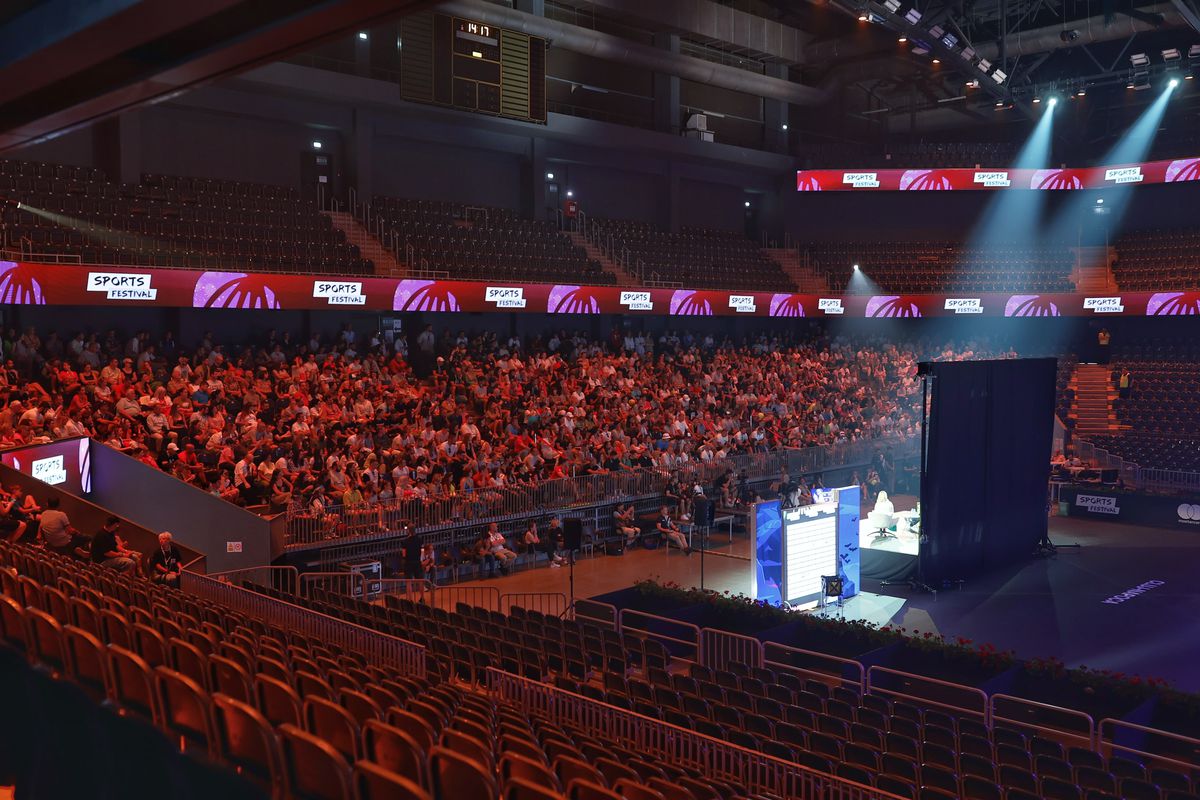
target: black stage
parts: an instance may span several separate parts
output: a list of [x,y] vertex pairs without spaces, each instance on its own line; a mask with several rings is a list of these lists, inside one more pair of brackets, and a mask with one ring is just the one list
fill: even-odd
[[[1200,692],[1200,583],[1195,574],[1200,560],[1200,529],[1194,533],[1058,517],[1050,519],[1050,538],[1057,544],[1080,543],[1082,548],[1062,548],[1055,557],[1036,558],[975,577],[958,588],[940,589],[935,596],[897,586],[881,587],[876,580],[863,580],[863,590],[906,599],[905,606],[891,619],[894,624],[990,643],[1002,650],[1014,649],[1020,657],[1057,656],[1073,667],[1081,665],[1167,679],[1181,689]],[[1104,602],[1133,588],[1162,581],[1123,601]]]

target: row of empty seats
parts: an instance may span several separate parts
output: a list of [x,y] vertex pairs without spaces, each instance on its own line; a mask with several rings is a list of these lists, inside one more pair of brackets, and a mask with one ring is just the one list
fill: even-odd
[[776,263],[763,254],[756,243],[735,232],[702,228],[684,228],[677,234],[661,230],[651,224],[628,220],[594,218],[589,218],[590,228],[589,236],[629,270],[649,280],[678,283],[687,287],[710,288],[746,288],[786,292],[796,291],[795,285]]
[[477,207],[445,202],[380,197],[373,198],[371,214],[382,219],[386,228],[394,230],[400,243],[401,257],[412,269],[446,271],[453,278],[478,279],[486,278],[609,285],[616,283],[616,276],[604,270],[598,262],[589,260],[584,248],[576,245],[551,222],[520,219],[508,209]]
[[85,263],[345,274],[371,274],[373,267],[317,207],[294,188],[221,180],[144,175],[140,184],[108,183],[97,170],[36,165],[23,162],[4,162],[0,175],[0,197],[25,205],[21,210],[11,201],[0,216],[9,246],[33,254],[77,257]]
[[1167,229],[1136,232],[1125,235],[1116,243],[1117,259],[1113,265],[1114,278],[1121,289],[1149,291],[1168,289],[1200,289],[1200,229]]

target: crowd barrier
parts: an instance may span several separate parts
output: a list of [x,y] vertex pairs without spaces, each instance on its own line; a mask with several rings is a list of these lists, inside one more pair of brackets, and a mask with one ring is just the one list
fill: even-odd
[[[1096,746],[1103,754],[1121,756],[1141,761],[1161,761],[1193,771],[1200,769],[1200,739],[1192,738],[1106,717],[1097,725]],[[1138,745],[1118,743],[1118,738],[1138,743]]]
[[528,486],[479,489],[447,498],[400,500],[374,506],[347,507],[333,503],[318,511],[295,502],[287,511],[287,548],[295,550],[347,540],[367,540],[394,535],[406,523],[424,534],[445,527],[477,526],[492,522],[549,514],[568,514],[573,510],[618,501],[660,496],[668,477],[684,485],[710,485],[728,469],[747,474],[751,481],[816,473],[848,465],[868,463],[877,450],[891,448],[893,461],[915,453],[919,444],[916,437],[892,437],[819,447],[789,449],[740,454],[716,461],[688,463],[671,469],[653,468],[564,478]]
[[763,665],[778,672],[786,671],[808,679],[815,679],[828,684],[836,684],[862,692],[865,685],[865,670],[860,662],[810,650],[792,647],[775,642],[763,642]]
[[1007,727],[1022,728],[1040,732],[1055,731],[1056,738],[1069,740],[1072,745],[1092,748],[1095,744],[1096,728],[1093,718],[1086,713],[1003,694],[992,694],[989,699],[989,714],[992,725],[1001,724]]
[[426,674],[426,652],[424,647],[411,642],[319,613],[298,605],[274,598],[229,582],[220,576],[204,576],[184,571],[181,576],[181,590],[199,597],[217,603],[281,629],[293,631],[334,644],[348,651],[363,654],[374,663],[395,669],[404,674],[424,678]]
[[526,712],[544,717],[555,723],[577,726],[611,740],[623,742],[631,749],[699,771],[709,778],[734,781],[749,794],[765,794],[797,800],[892,800],[896,795],[779,759],[635,713],[493,668],[488,668],[488,686],[495,696],[515,704]]
[[725,631],[706,628],[700,631],[701,663],[714,669],[725,670],[729,668],[729,664],[736,662],[755,668],[764,666],[764,653],[762,641],[752,637]]
[[693,624],[627,608],[620,611],[618,617],[619,631],[657,640],[665,646],[674,659],[687,662],[702,663],[701,634],[699,627]]
[[923,706],[940,708],[960,714],[978,716],[982,722],[987,722],[989,715],[989,696],[981,689],[873,665],[866,670],[864,690],[869,694],[914,700]]

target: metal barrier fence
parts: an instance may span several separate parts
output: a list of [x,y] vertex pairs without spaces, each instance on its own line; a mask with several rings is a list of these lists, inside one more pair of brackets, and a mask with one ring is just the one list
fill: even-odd
[[957,712],[979,716],[984,723],[988,722],[989,702],[987,694],[981,689],[899,671],[875,665],[866,671],[865,687],[866,693],[916,701],[923,706],[934,706]]
[[807,678],[813,678],[827,682],[835,682],[861,692],[865,689],[865,670],[860,662],[823,653],[789,646],[774,642],[764,642],[764,666],[778,671],[782,670]]
[[518,607],[548,616],[563,617],[568,611],[568,599],[564,593],[556,592],[515,592],[502,594],[500,598],[500,606],[499,610],[506,614],[511,614],[512,608]]
[[989,697],[989,716],[991,723],[1031,729],[1043,735],[1053,733],[1056,739],[1069,739],[1073,745],[1091,748],[1095,745],[1096,726],[1092,717],[1086,713],[1003,694],[994,694]]
[[529,713],[545,717],[555,723],[577,726],[608,740],[621,742],[633,750],[702,772],[707,778],[733,780],[749,794],[764,794],[801,800],[892,800],[896,795],[753,751],[676,726],[493,668],[488,668],[488,685],[493,694]]
[[668,477],[686,485],[697,484],[709,485],[727,469],[745,473],[754,481],[778,476],[785,472],[792,476],[868,462],[877,450],[891,448],[893,460],[917,452],[917,437],[880,439],[825,446],[740,454],[717,461],[689,463],[672,469],[654,468],[565,478],[527,486],[481,489],[448,498],[401,500],[378,506],[345,508],[334,503],[317,512],[296,504],[287,510],[287,548],[299,549],[346,539],[368,540],[392,535],[406,522],[421,532],[555,513],[559,514],[616,501],[660,496]]
[[350,597],[366,598],[366,582],[362,574],[351,572],[308,572],[300,575],[299,596],[304,597],[311,597],[313,588],[317,588]]
[[185,572],[181,576],[181,589],[200,598],[225,606],[283,630],[292,631],[336,645],[350,652],[359,653],[370,659],[372,663],[395,669],[405,674],[423,678],[426,674],[426,652],[424,647],[406,640],[348,622],[211,577]]
[[245,582],[274,589],[287,594],[298,596],[300,591],[299,571],[293,566],[264,566],[245,568],[210,574],[208,577],[228,582],[235,585],[240,585]]
[[700,629],[696,625],[627,608],[620,610],[618,617],[618,632],[631,632],[643,637],[654,639],[664,644],[674,659],[698,663],[702,663],[701,640]]
[[728,665],[735,662],[747,665],[752,668],[762,667],[764,663],[764,650],[762,641],[752,637],[721,630],[706,628],[700,631],[701,643],[701,652],[700,663],[711,668],[722,670],[728,669]]
[[1189,771],[1200,769],[1200,739],[1192,738],[1110,718],[1101,719],[1097,730],[1096,749],[1108,756],[1115,755],[1129,757],[1139,761],[1148,759],[1176,766],[1183,766]]
[[577,599],[576,599],[572,608],[574,617],[577,621],[588,622],[604,628],[616,630],[619,625],[619,613],[616,607],[611,604],[589,599]]

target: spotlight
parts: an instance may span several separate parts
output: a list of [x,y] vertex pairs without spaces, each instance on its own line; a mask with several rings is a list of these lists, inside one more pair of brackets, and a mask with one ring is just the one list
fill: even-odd
[[1130,56],[1130,61],[1133,67],[1144,67],[1149,65],[1149,57],[1144,53],[1138,53]]
[[318,140],[313,140],[312,145],[313,149],[319,150],[323,147],[323,143]]
[[574,195],[573,190],[568,190],[565,195],[569,198],[573,198]]
[[1081,87],[1077,92],[1077,96],[1080,97],[1085,97],[1086,95],[1086,88]]
[[1105,201],[1104,200],[1103,198],[1100,198],[1096,200],[1096,205],[1103,205]]
[[782,131],[787,131],[788,129],[788,124],[784,122],[781,126]]
[[854,265],[853,263],[853,270],[857,272],[858,271],[860,271],[860,267],[859,264],[855,263]]
[[744,206],[745,208],[749,208],[751,207],[751,203],[748,199],[747,201],[744,201]]
[[555,176],[553,172],[547,172],[546,175],[546,179],[549,180],[553,180]]
[[1040,97],[1036,96],[1032,99],[1032,104],[1039,104],[1042,102]]
[[361,41],[367,41],[369,37],[368,33],[364,31],[358,33],[358,39]]
[[869,16],[865,13],[858,15],[858,20],[861,22],[867,22],[869,18]]
[[922,13],[914,8],[909,10],[905,16],[905,18],[911,25],[917,25],[920,21],[922,17]]
[[901,35],[898,39],[899,44],[900,43],[906,43],[907,41],[907,37],[903,35]]
[[1070,43],[1076,41],[1080,35],[1078,30],[1062,30],[1059,35],[1060,40],[1064,43]]
[[1179,85],[1179,78],[1173,78],[1168,82],[1168,87],[1173,89]]
[[933,60],[932,58],[932,63],[936,65],[941,63],[940,59],[934,58]]
[[19,201],[16,204],[16,209],[19,210],[23,207],[23,203]]
[[1058,101],[1058,97],[1051,97],[1048,102],[1048,107],[1053,107],[1057,105]]

